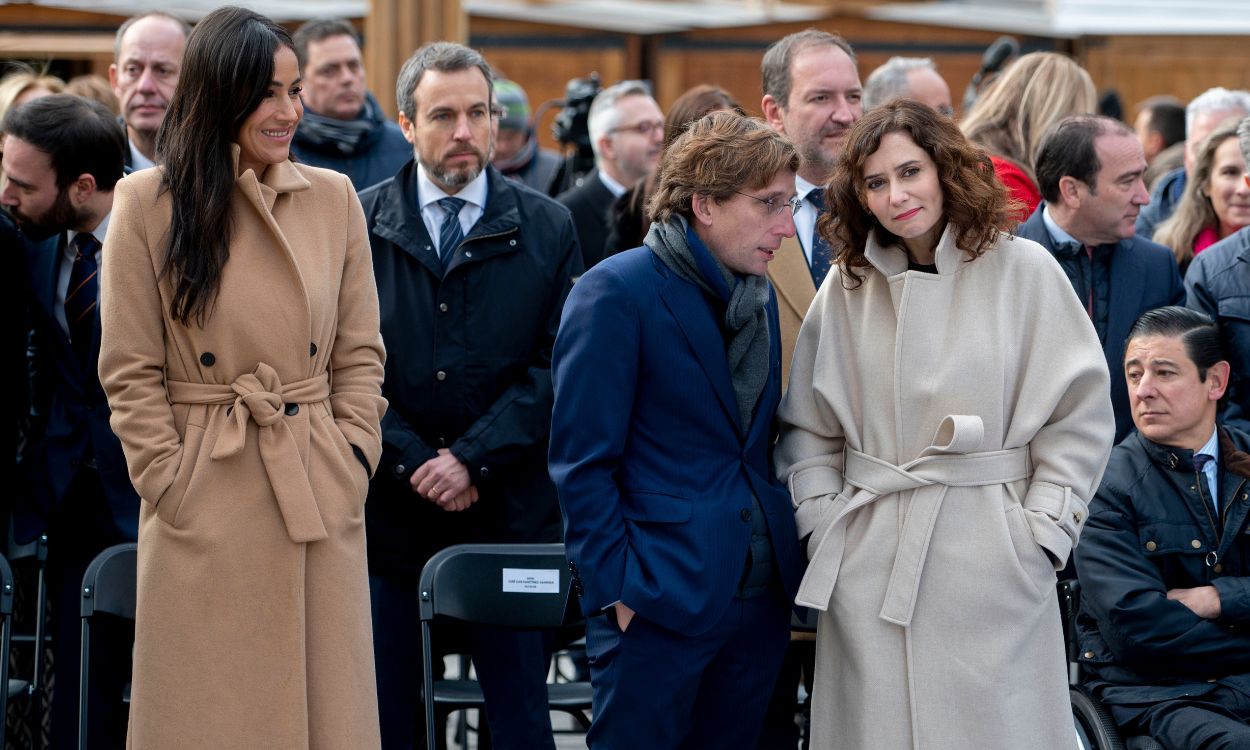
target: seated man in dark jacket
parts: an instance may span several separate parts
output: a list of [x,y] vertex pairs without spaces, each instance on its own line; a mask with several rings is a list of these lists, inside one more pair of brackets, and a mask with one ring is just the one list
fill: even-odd
[[1250,493],[1250,435],[1217,423],[1217,405],[1228,383],[1229,365],[1220,350],[1217,327],[1203,314],[1180,307],[1164,307],[1143,314],[1131,329],[1124,362],[1136,432],[1115,447],[1076,552],[1076,569],[1082,584],[1082,610],[1078,623],[1081,661],[1096,675],[1092,687],[1128,734],[1147,734],[1168,749],[1250,748],[1250,536],[1247,532]]

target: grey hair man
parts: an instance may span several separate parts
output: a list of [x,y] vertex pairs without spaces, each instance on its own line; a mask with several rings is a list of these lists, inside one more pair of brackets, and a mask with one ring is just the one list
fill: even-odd
[[863,106],[865,112],[896,98],[908,98],[927,105],[950,118],[954,115],[949,86],[938,72],[932,58],[911,58],[895,56],[869,74],[864,85]]
[[109,83],[118,99],[129,145],[125,155],[125,166],[133,170],[153,166],[156,160],[156,136],[179,78],[183,53],[191,29],[185,21],[160,11],[153,11],[128,18],[118,29],[114,43],[114,60],[108,71]]
[[1192,100],[1186,107],[1186,141],[1184,165],[1160,178],[1152,194],[1150,204],[1143,209],[1137,220],[1136,229],[1138,234],[1147,237],[1153,237],[1156,227],[1172,215],[1184,192],[1197,147],[1221,123],[1231,118],[1250,116],[1250,91],[1226,89],[1222,87],[1215,87],[1204,92]]
[[653,170],[658,162],[664,137],[664,120],[660,107],[652,96],[650,86],[644,81],[632,80],[617,83],[602,90],[594,99],[588,112],[588,128],[597,167],[579,183],[556,199],[571,210],[578,231],[585,267],[589,268],[604,257],[610,228],[609,210],[616,199]]
[[[545,460],[552,410],[551,352],[565,298],[581,268],[581,257],[570,213],[555,201],[503,176],[490,162],[493,89],[492,69],[477,51],[453,42],[423,45],[401,68],[396,86],[400,126],[416,155],[395,176],[361,192],[378,291],[381,332],[389,353],[383,391],[391,406],[382,426],[384,448],[365,511],[374,612],[374,642],[383,748],[419,747],[421,646],[411,635],[420,622],[415,606],[419,576],[426,561],[442,548],[462,542],[550,543],[560,539],[560,512]],[[469,634],[496,747],[554,750],[545,683],[547,667],[541,635],[474,628]]]
[[292,152],[301,162],[334,170],[347,175],[358,191],[392,176],[413,154],[397,124],[387,120],[374,96],[365,89],[365,73],[359,36],[352,25],[340,18],[313,19],[299,27],[293,36],[303,82],[302,100],[306,109],[291,146]]

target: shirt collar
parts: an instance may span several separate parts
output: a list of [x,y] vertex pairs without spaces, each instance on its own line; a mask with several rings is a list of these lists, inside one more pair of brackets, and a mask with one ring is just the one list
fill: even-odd
[[[101,244],[104,243],[111,214],[111,212],[104,216],[96,226],[88,232]],[[80,232],[72,230],[67,231],[67,246],[72,246],[73,241]]]
[[465,186],[453,196],[448,194],[434,183],[429,177],[423,165],[418,162],[417,167],[418,191],[418,199],[422,210],[441,199],[449,197],[459,198],[484,210],[487,197],[487,169],[483,168],[477,177]]
[[1068,243],[1073,243],[1080,246],[1084,246],[1081,242],[1062,229],[1055,221],[1052,216],[1048,204],[1043,204],[1042,219],[1054,245],[1062,245]]
[[795,186],[796,194],[799,200],[806,201],[809,193],[813,190],[818,190],[823,189],[823,187],[810,182],[796,174],[795,181]]
[[131,168],[135,171],[148,168],[155,166],[154,162],[141,153],[132,141],[129,141],[128,144],[131,157]]
[[598,170],[597,175],[604,186],[612,193],[614,197],[620,197],[629,189],[609,176],[602,170]]
[[1219,460],[1218,439],[1218,428],[1213,431],[1210,438],[1199,450],[1194,453],[1199,454],[1204,454],[1210,456],[1217,464]]

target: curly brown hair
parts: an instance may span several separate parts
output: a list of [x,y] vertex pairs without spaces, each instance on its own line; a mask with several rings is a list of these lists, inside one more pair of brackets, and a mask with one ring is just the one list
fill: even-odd
[[956,228],[956,243],[972,261],[996,243],[1000,233],[1013,227],[1016,207],[995,175],[990,159],[984,150],[969,141],[951,119],[922,104],[901,98],[881,106],[865,114],[851,129],[833,177],[826,189],[825,198],[829,210],[819,220],[817,230],[835,251],[845,289],[855,289],[862,284],[863,276],[855,271],[871,266],[864,253],[870,232],[881,245],[897,244],[900,239],[882,227],[868,210],[863,181],[864,162],[880,147],[883,136],[893,132],[904,132],[934,160],[943,190],[943,209],[946,220]]

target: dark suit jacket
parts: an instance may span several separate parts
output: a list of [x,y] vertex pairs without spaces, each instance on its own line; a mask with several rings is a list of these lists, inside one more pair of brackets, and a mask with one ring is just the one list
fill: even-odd
[[610,210],[615,199],[612,193],[599,178],[598,170],[593,170],[584,177],[582,184],[560,195],[557,200],[571,210],[581,247],[584,266],[587,270],[603,259],[606,254],[606,245],[610,228]]
[[[67,234],[62,232],[43,242],[24,241],[31,293],[32,334],[30,348],[32,388],[31,432],[23,461],[33,484],[34,502],[20,504],[15,510],[15,529],[20,541],[39,532],[64,499],[79,471],[98,471],[105,507],[98,509],[97,517],[111,519],[116,532],[129,539],[136,539],[140,499],[131,484],[121,446],[109,423],[110,411],[94,365],[99,353],[100,331],[98,316],[91,347],[91,366],[84,368],[75,356],[69,338],[54,315],[57,285]],[[95,470],[84,466],[94,461]]]
[[753,495],[765,512],[779,575],[791,600],[795,595],[802,568],[789,492],[777,481],[771,460],[774,412],[780,399],[780,349],[774,297],[770,303],[770,371],[747,436],[743,437],[719,319],[700,288],[673,273],[645,246],[612,256],[582,276],[567,299],[551,365],[555,390],[549,466],[565,513],[567,553],[585,613],[591,615],[620,600],[650,621],[683,634],[697,635],[714,625],[731,602],[742,573],[751,536]]
[[[1156,307],[1184,304],[1185,294],[1174,256],[1168,248],[1138,236],[1117,243],[1111,256],[1108,325],[1102,343],[1111,378],[1111,394],[1116,423],[1116,442],[1122,440],[1133,428],[1123,367],[1124,348],[1130,328],[1141,314]],[[1043,202],[1017,231],[1017,235],[1035,241],[1054,254],[1056,249],[1042,218]]]

